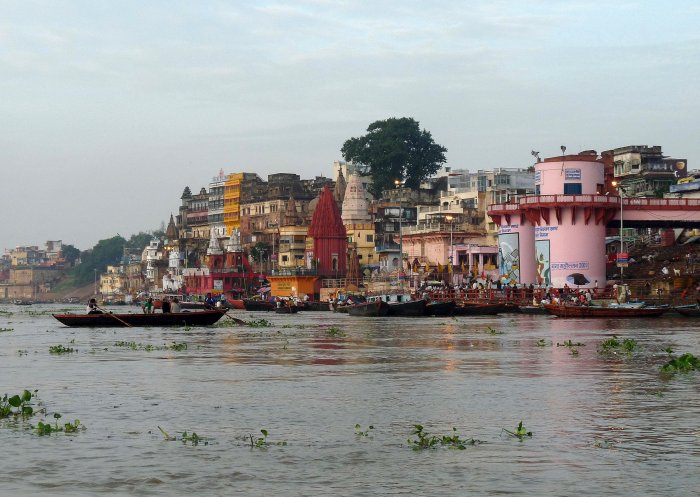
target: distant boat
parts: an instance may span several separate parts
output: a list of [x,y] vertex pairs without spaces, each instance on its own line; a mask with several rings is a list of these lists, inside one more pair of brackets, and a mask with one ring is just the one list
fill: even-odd
[[695,305],[693,306],[678,306],[673,308],[674,311],[686,317],[692,317],[696,318],[700,317],[700,305]]
[[251,299],[244,299],[243,304],[244,302],[245,310],[250,311],[272,311],[276,308],[274,304],[265,300]]
[[381,300],[375,300],[375,301],[349,305],[345,306],[348,314],[352,316],[375,317],[387,316],[389,311],[389,305]]
[[209,311],[193,312],[165,313],[144,314],[136,313],[115,314],[111,313],[93,314],[51,314],[63,324],[70,327],[92,327],[96,328],[113,327],[161,327],[184,326],[207,326],[215,323],[226,313],[222,311],[210,310]]
[[529,314],[533,315],[535,314],[544,315],[548,314],[547,310],[541,305],[522,305],[518,307],[519,312],[523,314]]
[[479,315],[494,315],[502,312],[504,308],[502,304],[498,303],[469,303],[462,305],[457,305],[453,310],[453,316]]
[[31,301],[27,301],[19,299],[15,300],[12,302],[16,305],[33,305],[33,302]]
[[617,318],[656,317],[669,311],[670,307],[638,307],[635,305],[611,305],[606,307],[593,305],[589,306],[583,305],[555,304],[545,304],[544,307],[550,314],[560,317],[594,317]]
[[451,316],[457,303],[453,300],[433,300],[426,303],[424,315],[429,316]]
[[274,312],[280,314],[289,314],[296,313],[299,311],[299,307],[295,305],[283,305],[274,309]]
[[425,299],[412,299],[410,294],[404,293],[389,293],[378,295],[367,297],[368,302],[381,301],[388,305],[388,316],[408,317],[423,316],[425,313],[425,309],[427,302]]

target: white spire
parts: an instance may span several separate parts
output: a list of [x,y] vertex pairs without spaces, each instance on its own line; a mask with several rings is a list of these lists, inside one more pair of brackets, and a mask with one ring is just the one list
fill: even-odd
[[237,252],[242,252],[242,249],[240,241],[240,233],[238,228],[233,228],[231,235],[226,244],[225,250],[230,253]]
[[223,253],[222,249],[216,236],[216,229],[210,229],[210,238],[209,245],[207,251],[207,255],[222,255]]
[[348,179],[342,206],[342,217],[344,224],[357,224],[369,222],[371,218],[368,211],[368,203],[363,183],[361,177],[356,174],[352,174]]

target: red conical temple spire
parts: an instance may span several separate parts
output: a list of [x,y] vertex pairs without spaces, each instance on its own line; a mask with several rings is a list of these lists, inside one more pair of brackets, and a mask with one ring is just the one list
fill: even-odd
[[325,186],[320,195],[307,235],[313,239],[313,257],[317,262],[318,275],[329,276],[340,277],[344,276],[347,270],[347,237],[338,206],[329,187]]

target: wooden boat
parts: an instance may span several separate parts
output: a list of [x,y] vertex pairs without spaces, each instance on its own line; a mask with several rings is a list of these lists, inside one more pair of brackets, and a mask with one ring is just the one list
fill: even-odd
[[543,306],[539,305],[536,306],[532,305],[522,305],[518,306],[519,312],[523,314],[540,315],[544,315],[548,314],[547,310]]
[[412,299],[411,295],[407,293],[388,293],[368,297],[367,302],[373,302],[378,300],[388,304],[388,316],[407,317],[423,316],[425,313],[425,307],[428,302],[424,299]]
[[167,313],[141,314],[132,313],[116,314],[111,313],[93,314],[51,314],[63,324],[70,327],[137,327],[194,326],[207,326],[216,323],[226,313],[216,310],[208,310],[210,311]]
[[33,305],[33,302],[19,299],[18,300],[14,300],[14,305],[19,305],[24,306]]
[[619,305],[611,305],[606,307],[593,305],[588,306],[561,304],[545,304],[544,307],[550,314],[560,317],[594,317],[617,318],[656,317],[661,315],[669,311],[670,307],[642,307]]
[[274,309],[274,312],[280,314],[289,314],[296,313],[299,311],[299,307],[295,305],[283,305]]
[[427,316],[451,316],[456,305],[456,302],[453,300],[435,300],[427,302],[424,314]]
[[674,311],[686,317],[696,317],[694,318],[700,317],[700,305],[695,305],[693,306],[678,306],[673,308]]
[[483,303],[479,304],[471,304],[457,305],[453,310],[453,316],[478,315],[494,315],[502,311],[503,308],[501,304],[497,303]]
[[389,311],[389,305],[381,300],[376,300],[369,302],[365,302],[346,306],[347,312],[350,316],[373,317],[387,316]]
[[244,299],[244,304],[245,310],[250,311],[272,311],[275,309],[275,305],[272,303],[264,300],[252,299]]
[[332,311],[338,313],[348,313],[348,309],[350,306],[350,304],[340,303],[335,302],[331,305]]
[[308,306],[306,310],[313,311],[331,311],[331,306],[329,302],[319,301],[311,301],[304,303]]

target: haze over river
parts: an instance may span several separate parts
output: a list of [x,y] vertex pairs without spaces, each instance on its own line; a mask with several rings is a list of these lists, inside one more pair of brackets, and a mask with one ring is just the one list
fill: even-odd
[[[679,317],[586,320],[507,314],[496,316],[447,318],[357,318],[329,312],[301,313],[292,316],[236,311],[231,314],[248,321],[266,319],[271,327],[240,327],[224,317],[222,327],[164,329],[158,328],[68,329],[49,315],[68,306],[48,305],[21,306],[0,305],[0,395],[36,389],[50,422],[54,412],[62,413],[61,423],[78,419],[87,429],[71,436],[60,432],[41,437],[28,427],[43,419],[40,415],[23,422],[0,420],[0,495],[244,495],[251,496],[506,495],[697,495],[700,490],[700,373],[663,375],[659,371],[670,355],[663,349],[700,356],[700,331],[695,321]],[[433,435],[449,435],[454,426],[460,437],[485,442],[459,451],[443,447],[413,451],[408,441],[416,423]],[[614,334],[637,340],[634,353],[599,354],[599,343]],[[207,445],[167,441],[157,426],[178,438],[193,431],[209,440]],[[521,441],[501,431],[514,430],[520,421],[534,435]],[[251,448],[249,436],[258,437],[262,428],[269,432],[267,448]],[[73,347],[73,353],[50,354],[49,346]],[[568,340],[585,344],[576,347],[556,346]],[[183,351],[169,348],[174,342],[187,345]],[[355,424],[367,431],[369,436],[356,435]],[[72,312],[84,313],[84,306],[72,306]]]

